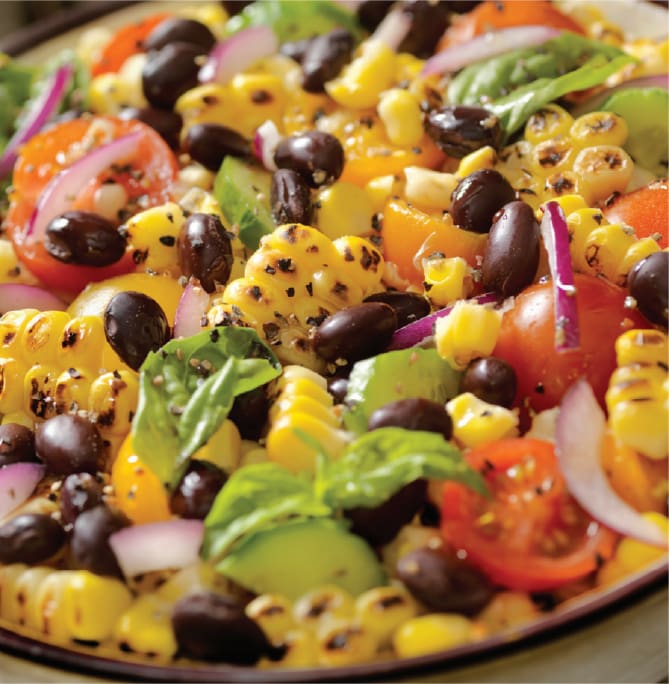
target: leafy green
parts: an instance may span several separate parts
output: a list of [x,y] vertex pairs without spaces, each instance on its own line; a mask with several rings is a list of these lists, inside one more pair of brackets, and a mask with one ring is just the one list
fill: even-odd
[[236,396],[269,382],[280,374],[280,364],[269,348],[264,345],[253,330],[246,328],[224,327],[200,333],[192,337],[170,341],[157,352],[150,353],[140,369],[138,406],[132,429],[134,447],[142,461],[168,486],[173,485],[180,479],[192,454],[205,444],[226,418]]
[[19,64],[8,57],[0,54],[0,136],[5,139],[2,144],[2,149],[15,130],[15,123],[24,104],[30,96],[32,83],[35,73],[35,68]]
[[619,49],[569,32],[565,32],[538,47],[521,48],[480,63],[472,64],[461,71],[448,86],[447,97],[449,102],[470,105],[483,105],[499,118],[502,127],[508,136],[517,131],[532,114],[546,104],[570,92],[586,89],[600,84],[627,64],[632,63],[634,59]]

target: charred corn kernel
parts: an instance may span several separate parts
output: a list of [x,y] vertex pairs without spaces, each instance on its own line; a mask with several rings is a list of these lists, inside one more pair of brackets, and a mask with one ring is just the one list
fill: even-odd
[[627,279],[627,273],[621,273],[621,266],[629,249],[631,249],[637,241],[633,231],[627,226],[620,224],[605,224],[591,231],[587,236],[585,242],[585,259],[591,273],[595,275],[602,275],[617,285],[624,286]]
[[292,603],[283,596],[275,594],[262,594],[253,599],[245,608],[246,615],[252,619],[259,625],[270,641],[276,644],[281,643],[284,637],[296,624],[292,614]]
[[585,114],[577,118],[571,126],[570,135],[573,142],[579,147],[587,147],[595,145],[623,146],[628,136],[628,127],[626,121],[620,116],[612,112],[598,111]]
[[156,273],[178,274],[178,257],[176,245],[180,230],[186,220],[182,208],[174,202],[170,202],[163,205],[146,209],[129,219],[124,228],[129,242],[137,255],[135,261],[144,268]]
[[372,659],[378,648],[378,641],[371,631],[367,629],[355,620],[347,620],[336,618],[318,627],[317,633],[317,657],[319,664],[333,667],[366,662]]
[[615,192],[624,192],[631,178],[634,166],[632,159],[622,148],[611,145],[596,145],[583,148],[577,155],[573,164],[573,173],[578,177],[578,190],[590,206],[605,199]]
[[70,317],[65,311],[45,311],[38,313],[28,321],[23,329],[20,342],[24,349],[25,357],[35,363],[48,363],[57,361],[61,347],[62,333],[66,324],[70,321]]
[[35,617],[35,601],[40,584],[55,570],[51,567],[37,566],[35,567],[28,567],[15,577],[11,585],[3,590],[2,605],[3,617],[13,624],[34,628],[37,628]]
[[114,637],[119,646],[130,649],[132,652],[155,656],[164,659],[170,658],[177,652],[177,645],[171,622],[172,605],[162,600],[154,594],[146,594],[138,597],[133,602],[123,613],[116,624]]
[[416,617],[404,623],[396,632],[393,638],[393,646],[397,657],[404,658],[425,655],[452,648],[470,642],[475,638],[476,634],[472,621],[462,615],[452,614],[438,614],[434,613]]
[[195,459],[207,461],[216,465],[227,473],[230,473],[238,467],[241,457],[241,436],[237,427],[231,420],[225,420],[219,429],[210,438],[205,445],[198,450],[193,456]]
[[557,104],[551,103],[542,107],[536,112],[530,116],[525,126],[524,133],[524,138],[533,145],[540,143],[547,140],[568,134],[574,121],[573,117],[564,109]]
[[566,194],[570,194],[575,192],[580,191],[580,178],[574,172],[567,170],[562,170],[548,175],[545,180],[541,197],[546,200],[556,198]]
[[71,366],[56,378],[54,398],[56,413],[64,413],[75,412],[79,410],[87,410],[89,407],[89,400],[92,377],[84,370],[79,370]]
[[128,588],[119,580],[101,576],[82,570],[73,573],[63,593],[63,610],[69,632],[72,638],[87,641],[103,641],[111,637],[119,618],[132,604],[132,596]]
[[[666,549],[648,544],[628,537],[624,537],[617,548],[615,555],[615,560],[620,563],[627,572],[634,572],[666,555]],[[643,517],[654,524],[663,532],[669,544],[669,521],[665,515],[655,512],[648,512],[643,515]]]
[[23,399],[24,397],[24,379],[26,371],[26,366],[22,363],[13,358],[0,358],[0,413],[6,414],[24,411],[29,415],[33,415],[30,411],[26,410]]
[[591,269],[586,259],[586,245],[589,234],[601,226],[608,224],[602,213],[599,209],[589,208],[582,208],[574,211],[566,215],[568,231],[570,240],[570,251],[572,262],[577,270],[587,273]]
[[293,629],[286,633],[281,642],[283,649],[283,654],[278,662],[282,667],[297,668],[311,667],[317,664],[317,648],[315,635],[312,630],[300,629]]
[[423,259],[423,265],[424,279],[423,286],[427,297],[435,308],[444,307],[458,300],[466,298],[470,295],[473,284],[470,268],[465,260],[460,257],[440,257]]
[[519,418],[516,413],[504,407],[490,404],[481,400],[470,392],[459,394],[445,405],[453,423],[453,435],[464,447],[471,448],[487,442],[516,435]]
[[55,390],[58,371],[55,366],[38,364],[34,364],[25,373],[23,380],[23,410],[32,415],[37,421],[45,420],[56,415]]
[[493,168],[497,160],[497,152],[492,146],[485,146],[468,154],[460,160],[457,170],[454,175],[458,178],[464,178],[477,170]]
[[494,595],[488,604],[477,617],[477,622],[483,626],[489,633],[496,633],[511,629],[540,617],[540,611],[527,593],[516,591],[503,591]]
[[[30,415],[23,411],[21,410],[3,414],[0,424],[4,424],[15,423],[29,428],[34,430],[35,424]],[[2,412],[1,405],[0,406],[0,412]],[[0,382],[2,381],[0,375]]]
[[423,118],[419,102],[410,91],[399,88],[392,88],[380,94],[377,110],[379,116],[385,127],[388,138],[394,145],[409,147],[418,145],[424,136],[423,123]]
[[216,123],[236,130],[247,114],[240,108],[238,98],[232,94],[229,83],[225,85],[210,83],[190,89],[178,98],[174,106],[174,111],[183,117],[182,135],[191,127],[199,123]]
[[533,149],[531,158],[533,171],[539,175],[549,176],[569,168],[574,155],[574,148],[572,143],[569,139],[558,137],[540,142]]
[[65,618],[66,614],[62,608],[65,590],[75,571],[65,571],[61,570],[50,574],[42,580],[37,588],[33,605],[33,622],[37,630],[44,634],[57,643],[64,643],[70,640],[70,632]]
[[29,355],[27,355],[22,341],[25,328],[30,320],[39,313],[36,309],[22,309],[7,312],[0,317],[0,357],[7,358],[12,358],[28,362],[32,361]]
[[30,271],[23,266],[16,255],[12,242],[5,239],[0,239],[0,283],[8,283],[37,284],[37,279],[32,275]]
[[325,622],[337,618],[348,618],[354,615],[354,600],[352,595],[344,589],[334,585],[326,585],[308,592],[297,599],[293,607],[293,616],[298,626],[310,629],[316,629]]
[[230,93],[235,102],[236,109],[244,114],[231,127],[247,138],[252,138],[257,128],[267,120],[280,121],[289,100],[282,79],[275,75],[264,73],[247,73],[234,76],[230,84]]
[[384,175],[371,179],[365,186],[365,191],[372,205],[372,208],[375,213],[381,212],[385,206],[386,202],[395,194],[399,194],[400,190],[400,179],[393,175]]
[[455,174],[440,172],[415,166],[411,166],[404,169],[404,175],[406,180],[404,190],[404,196],[407,202],[427,210],[449,210],[451,203],[451,195],[460,180]]
[[69,320],[63,329],[58,349],[58,359],[59,365],[69,367],[79,366],[97,371],[100,367],[100,358],[101,350],[108,345],[105,336],[103,320],[97,316],[75,316]]
[[369,108],[376,106],[380,94],[391,86],[394,79],[397,66],[395,53],[386,45],[382,42],[377,40],[367,40],[361,44],[358,56],[347,66],[339,77],[325,84],[326,91],[337,104],[353,109]]
[[92,382],[89,395],[88,407],[102,436],[124,436],[129,433],[133,416],[136,409],[139,393],[138,375],[132,371],[120,370],[122,371],[106,372],[99,376]]
[[618,336],[615,343],[616,359],[618,367],[636,363],[666,365],[669,354],[669,345],[667,335],[661,331],[653,329],[631,329]]
[[417,614],[417,605],[407,590],[403,586],[396,585],[371,589],[358,596],[355,603],[355,613],[357,621],[367,630],[372,633],[381,645],[388,644],[394,632],[403,624]]
[[468,302],[461,301],[456,303],[449,315],[438,319],[435,328],[435,340],[438,353],[454,367],[458,369],[463,369],[474,358],[481,356],[489,356],[494,348],[500,331],[502,314],[496,310]]
[[339,181],[317,193],[316,201],[317,211],[317,228],[332,240],[348,235],[366,236],[373,232],[372,223],[374,208],[365,190],[353,184]]
[[28,568],[27,564],[17,563],[6,565],[0,565],[0,617],[12,622],[15,608],[12,598],[13,589],[18,579]]

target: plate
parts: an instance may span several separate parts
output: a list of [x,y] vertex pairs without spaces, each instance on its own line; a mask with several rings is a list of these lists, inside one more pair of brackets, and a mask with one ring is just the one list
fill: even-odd
[[[347,667],[323,669],[256,669],[180,661],[178,665],[168,666],[108,649],[80,645],[66,648],[37,640],[19,629],[3,627],[0,620],[0,681],[4,684],[32,681],[87,682],[123,679],[175,682],[261,682],[368,681],[458,681],[479,682],[506,681],[599,681],[603,682],[666,681],[669,639],[667,633],[668,616],[667,563],[666,558],[614,585],[575,597],[531,623],[445,652],[403,660],[390,659]],[[72,46],[81,31],[104,16],[104,26],[112,29],[172,3],[132,3],[120,1],[84,3],[80,8],[0,40],[0,50],[19,56],[27,63],[39,64],[60,48]],[[588,2],[603,9],[615,22],[624,25],[629,35],[667,35],[665,9],[628,0]]]

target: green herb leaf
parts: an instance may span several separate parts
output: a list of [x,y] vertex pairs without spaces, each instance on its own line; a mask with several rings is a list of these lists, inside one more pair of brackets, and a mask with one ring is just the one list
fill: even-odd
[[271,351],[259,339],[255,331],[247,328],[224,327],[200,333],[192,337],[170,341],[160,350],[149,355],[140,369],[138,407],[133,422],[133,445],[142,461],[168,486],[176,484],[187,467],[190,457],[209,439],[225,420],[236,396],[269,382],[280,374],[280,364]]

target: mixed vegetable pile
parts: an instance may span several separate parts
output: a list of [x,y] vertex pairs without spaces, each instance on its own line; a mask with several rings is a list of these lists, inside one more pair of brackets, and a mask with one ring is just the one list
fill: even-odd
[[0,266],[0,625],[58,644],[134,654],[163,663],[191,659],[267,667],[338,666],[445,651],[536,620],[542,613],[658,562],[667,554],[667,366],[668,214],[667,155],[669,44],[667,37],[630,40],[594,7],[526,1],[266,2],[171,6],[112,32],[102,27],[85,30],[76,47],[35,68],[3,55],[0,71],[0,173],[5,189]]

